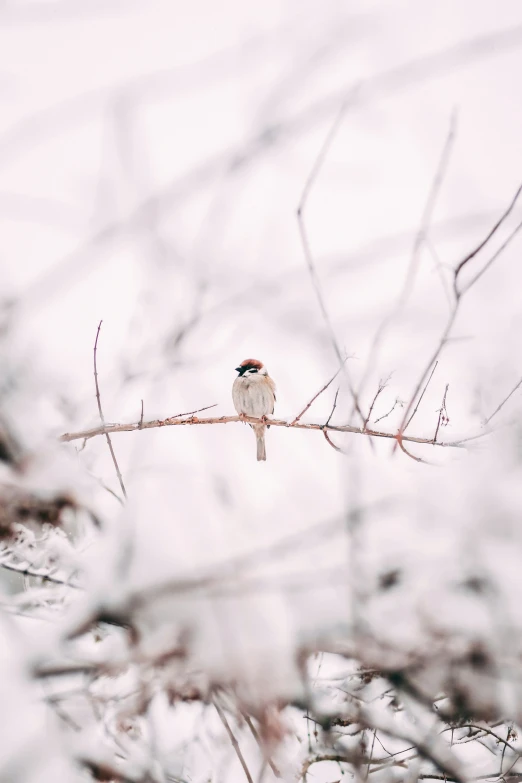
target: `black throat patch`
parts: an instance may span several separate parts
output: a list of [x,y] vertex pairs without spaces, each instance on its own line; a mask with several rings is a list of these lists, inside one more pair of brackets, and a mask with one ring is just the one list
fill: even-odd
[[239,367],[236,368],[239,374],[239,377],[243,376],[247,371],[252,370],[256,372],[257,373],[258,371],[258,367],[253,364],[246,364],[246,365]]

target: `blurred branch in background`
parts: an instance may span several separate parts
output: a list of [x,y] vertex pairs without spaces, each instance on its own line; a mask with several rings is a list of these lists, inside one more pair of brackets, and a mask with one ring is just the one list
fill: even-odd
[[[308,131],[333,113],[338,114],[340,106],[367,106],[382,98],[388,97],[411,87],[439,78],[448,72],[488,57],[504,55],[522,45],[522,26],[515,26],[508,29],[463,41],[390,70],[379,73],[320,100],[289,117],[284,117],[261,129],[242,145],[217,153],[140,203],[124,220],[108,223],[85,240],[77,250],[67,254],[50,272],[46,272],[26,289],[19,304],[31,308],[46,303],[76,276],[92,269],[103,260],[102,248],[108,244],[142,231],[158,208],[167,209],[175,207],[227,172],[232,173],[250,165],[275,146],[290,140],[304,131]],[[42,128],[41,117],[37,116],[22,121],[0,138],[0,166],[4,157],[11,161],[27,132],[34,142],[32,130],[37,130],[36,141],[41,138]],[[57,131],[53,117],[50,127],[52,132]]]
[[[142,783],[268,783],[281,780],[415,783],[419,780],[517,782],[522,778],[521,438],[516,360],[520,330],[517,190],[508,207],[500,206],[519,168],[517,73],[521,73],[522,24],[506,7],[378,4],[230,5],[96,2],[11,2],[0,3],[0,41],[13,75],[1,84],[0,166],[7,182],[0,196],[2,226],[0,326],[0,680],[0,781],[8,783],[79,783],[90,780]],[[279,437],[280,450],[263,470],[231,442],[235,431],[204,430],[204,449],[195,431],[119,439],[117,462],[111,438],[121,432],[260,421],[252,417],[205,415],[215,404],[191,410],[196,400],[223,399],[229,358],[252,344],[260,347],[281,389],[280,405],[298,415],[266,420],[270,427],[321,432],[332,451],[311,436]],[[446,447],[436,471],[406,446]],[[99,426],[79,429],[93,411],[92,375],[82,372],[92,357]],[[449,421],[447,401],[464,436],[438,440]],[[376,441],[390,441],[416,462],[390,459]],[[117,333],[104,331],[103,355],[98,356],[101,315],[109,311]],[[115,471],[126,503],[99,477]],[[152,419],[175,398],[186,413]],[[458,105],[461,154],[455,157],[456,117]],[[113,409],[123,423],[106,423]],[[93,350],[91,328],[99,323]]]

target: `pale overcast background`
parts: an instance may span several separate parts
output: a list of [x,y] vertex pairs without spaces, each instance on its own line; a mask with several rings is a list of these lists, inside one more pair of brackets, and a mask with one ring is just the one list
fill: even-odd
[[[277,416],[293,418],[339,367],[305,260],[295,214],[305,183],[344,101],[347,108],[309,195],[304,220],[330,320],[356,387],[367,374],[361,400],[367,412],[380,379],[390,378],[373,411],[370,425],[390,410],[397,399],[408,401],[448,318],[453,268],[489,231],[522,183],[522,7],[518,1],[452,0],[396,2],[319,0],[94,2],[0,2],[0,298],[11,360],[21,367],[28,387],[16,424],[32,444],[98,423],[92,365],[96,328],[103,318],[97,359],[105,416],[108,422],[139,421],[142,399],[146,420],[218,404],[208,415],[233,415],[231,388],[238,362],[250,357],[261,358],[278,385]],[[336,452],[319,433],[272,428],[267,435],[267,463],[255,462],[255,437],[245,425],[166,428],[113,436],[129,499],[124,523],[133,530],[132,579],[139,583],[190,573],[197,566],[340,517],[348,508],[393,496],[403,502],[403,512],[376,515],[363,559],[376,570],[415,561],[400,610],[402,639],[415,632],[413,596],[421,597],[456,564],[477,530],[477,517],[460,509],[461,495],[485,489],[498,457],[470,474],[469,465],[483,453],[411,445],[411,452],[439,466],[421,464],[379,442],[356,435],[331,436],[347,454]],[[477,433],[521,373],[521,235],[470,291],[408,434],[433,437],[446,384],[449,422],[439,433],[443,441]],[[340,535],[272,562],[273,572],[325,569],[332,578],[302,593],[275,593],[257,606],[264,623],[238,623],[247,644],[293,649],[294,640],[347,624],[350,604],[338,576],[347,566],[348,546]],[[421,247],[416,279],[405,306],[368,365],[373,335],[397,301],[451,124],[454,142],[431,222],[429,246]],[[93,477],[92,502],[117,527],[122,508],[103,486],[120,491],[105,440],[99,438],[66,447],[81,468]],[[333,422],[358,424],[344,375]],[[211,623],[202,622],[199,656],[221,666]],[[306,421],[324,423],[332,408],[335,382],[304,416]],[[393,431],[405,411],[399,406],[376,426]],[[102,549],[95,542],[84,557],[104,564]],[[503,240],[522,218],[522,204],[515,207]],[[234,632],[222,660],[231,665]],[[434,613],[448,608],[439,591]],[[282,683],[291,675],[281,666]]]

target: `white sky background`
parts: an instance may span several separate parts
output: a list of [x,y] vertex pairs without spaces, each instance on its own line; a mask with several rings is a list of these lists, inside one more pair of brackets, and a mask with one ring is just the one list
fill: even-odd
[[[434,216],[432,238],[442,264],[451,267],[487,233],[522,181],[520,82],[522,63],[522,9],[518,2],[307,2],[81,3],[3,3],[0,7],[0,290],[2,301],[15,300],[12,351],[34,379],[35,410],[46,411],[35,430],[48,436],[98,423],[91,358],[97,325],[103,319],[98,358],[103,404],[107,421],[137,421],[143,398],[146,418],[163,417],[217,403],[215,415],[232,414],[231,387],[238,362],[251,355],[264,361],[278,386],[277,416],[293,417],[338,368],[304,260],[295,213],[305,181],[347,91],[362,82],[360,101],[348,110],[307,203],[306,225],[329,313],[355,382],[362,378],[375,329],[396,301],[454,111],[457,117],[455,145]],[[130,499],[125,525],[132,524],[134,549],[132,575],[139,583],[190,572],[197,566],[334,518],[358,503],[398,494],[414,512],[387,515],[368,530],[366,558],[378,570],[402,561],[418,563],[407,603],[430,593],[432,574],[463,565],[456,539],[466,546],[478,517],[470,512],[443,514],[463,486],[474,496],[478,481],[464,454],[412,446],[412,451],[448,468],[438,470],[392,454],[389,442],[370,444],[358,435],[334,438],[350,455],[341,457],[318,434],[272,428],[267,436],[267,464],[256,464],[254,436],[243,426],[165,428],[113,437]],[[517,380],[520,369],[520,238],[475,287],[464,303],[453,334],[461,339],[447,347],[410,431],[431,438],[446,383],[450,424],[441,434],[445,440],[475,431]],[[375,410],[373,420],[409,396],[441,332],[448,307],[432,256],[423,250],[415,289],[371,368],[363,399],[368,407],[380,379],[394,373]],[[244,631],[245,645],[261,635],[290,650],[295,636],[333,627],[349,618],[347,602],[317,589],[288,599],[276,593],[256,606],[269,625],[256,624],[251,603],[241,609],[257,629]],[[363,87],[372,77],[462,42],[504,30],[514,31],[490,52],[442,60],[437,78],[415,78],[414,83],[376,95]],[[347,546],[340,536],[285,558],[284,570],[331,569],[346,562]],[[117,492],[118,488],[105,441],[90,440],[78,460]],[[325,421],[333,404],[334,384],[306,415],[307,421]],[[121,511],[109,494],[96,485],[95,502],[115,525]],[[406,638],[417,630],[403,603],[394,633]],[[202,624],[199,655],[217,644],[211,621]],[[352,403],[343,385],[335,421],[346,422]],[[400,422],[401,410],[380,424],[390,430]],[[106,563],[98,547],[87,553],[93,563]],[[290,127],[270,145],[267,134]]]

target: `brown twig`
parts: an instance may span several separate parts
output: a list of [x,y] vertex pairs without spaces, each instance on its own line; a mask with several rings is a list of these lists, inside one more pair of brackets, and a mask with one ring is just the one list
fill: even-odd
[[328,426],[332,418],[336,408],[337,404],[338,397],[340,389],[340,387],[338,387],[335,394],[332,409],[328,418],[326,422],[325,426]]
[[235,736],[229,724],[223,711],[215,700],[213,703],[229,737],[232,745],[240,763],[245,773],[248,783],[253,783],[253,780],[245,760]]
[[393,405],[391,409],[385,414],[376,419],[374,423],[377,423],[385,418],[386,418],[391,415],[391,414],[395,409],[397,405],[403,406],[401,405],[405,404],[397,397],[395,400]]
[[127,499],[127,495],[123,480],[109,434],[106,429],[106,424],[102,409],[98,378],[97,365],[97,352],[98,342],[101,326],[103,321],[101,319],[98,325],[95,341],[93,356],[95,385],[97,402],[99,414],[112,459],[116,470],[117,475],[124,498]]
[[142,398],[141,401],[141,409],[140,424],[139,428],[141,429],[143,425],[144,413],[144,403]]
[[304,211],[312,188],[320,173],[327,155],[343,119],[348,106],[355,100],[358,90],[356,85],[343,101],[321,147],[305,182],[296,213],[300,237],[304,255],[313,287],[334,351],[343,370],[354,402],[354,408],[364,422],[364,416],[360,408],[357,395],[343,357],[324,298],[320,281],[317,272],[304,221]]
[[344,453],[343,450],[334,443],[329,436],[327,430],[323,430],[323,434],[326,440],[330,446],[340,453]]
[[434,443],[436,442],[439,430],[441,423],[445,426],[449,421],[447,414],[446,404],[446,400],[447,394],[449,387],[448,383],[445,388],[445,389],[441,406],[438,412],[439,414],[438,420],[434,436]]
[[405,425],[403,431],[405,431],[411,422],[415,415],[419,407],[425,393],[433,376],[438,364],[438,359],[434,365],[431,373],[428,378],[423,390],[413,411],[411,415]]
[[[290,426],[294,426],[308,410],[316,399],[327,389],[339,374],[342,368],[341,366],[332,377],[314,396],[307,404],[304,408],[295,418],[291,423]],[[343,367],[346,360],[346,358],[343,362]]]
[[397,443],[405,455],[417,462],[427,464],[432,464],[420,457],[415,455],[408,451],[404,445],[402,436],[397,438]]
[[374,747],[376,738],[377,730],[375,729],[373,733],[373,737],[372,744],[370,752],[370,756],[368,762],[366,773],[366,778],[367,780],[370,773],[371,762],[372,763]]
[[382,380],[379,382],[377,391],[371,403],[367,417],[366,417],[363,425],[363,429],[366,429],[367,425],[369,421],[376,401],[379,396],[386,386],[391,376],[387,376],[389,377],[383,382]]
[[[348,425],[336,425],[317,423],[308,423],[298,422],[294,424],[288,421],[280,419],[268,419],[270,426],[292,429],[299,429],[348,433],[396,440],[399,434],[376,430]],[[188,418],[180,418],[174,417],[163,420],[144,421],[141,430],[173,426],[188,426],[224,424],[240,422],[259,423],[260,419],[243,415],[242,418],[236,415],[211,418],[199,418],[195,416]],[[126,424],[110,424],[105,427],[99,427],[72,433],[66,433],[59,438],[63,442],[69,442],[79,439],[88,439],[109,433],[130,432],[139,431],[139,422]],[[428,445],[433,445],[433,439],[402,435],[402,441]],[[463,443],[468,439],[460,439],[456,441],[447,442],[437,441],[436,445],[443,447],[463,447]],[[484,437],[484,432],[472,437],[474,438]]]
[[484,425],[487,425],[491,420],[503,407],[522,384],[522,377],[515,386],[503,400],[489,417],[484,420]]

